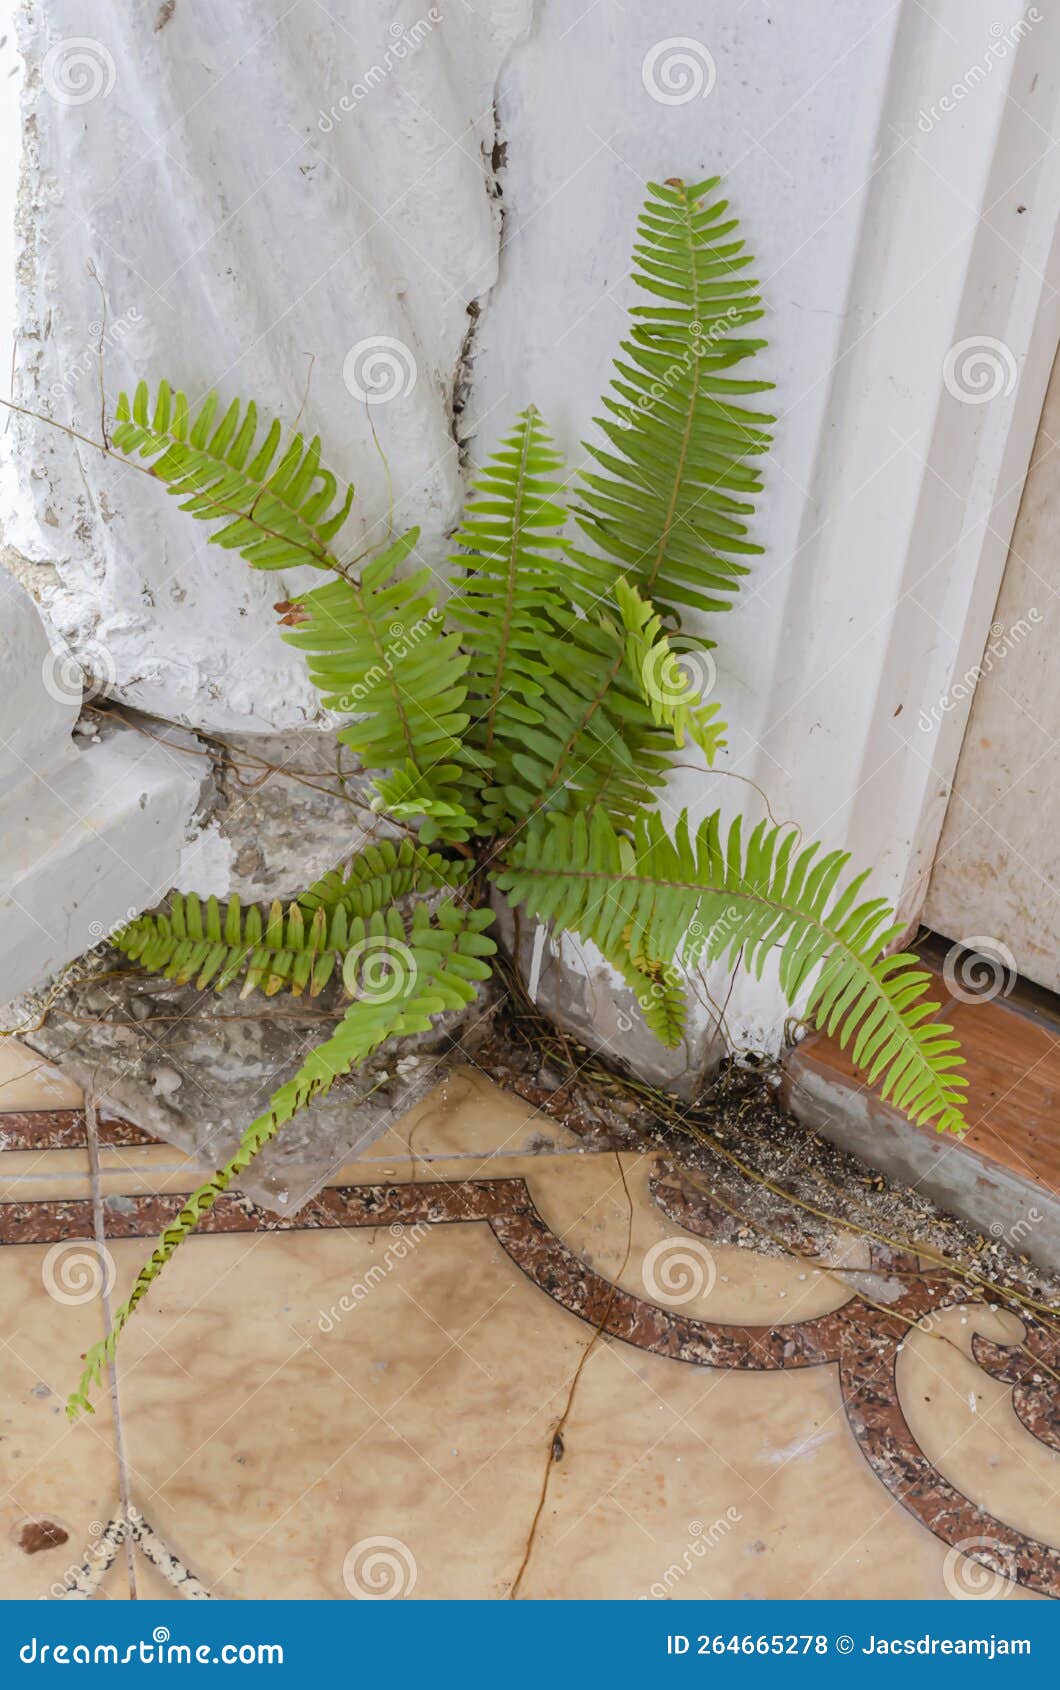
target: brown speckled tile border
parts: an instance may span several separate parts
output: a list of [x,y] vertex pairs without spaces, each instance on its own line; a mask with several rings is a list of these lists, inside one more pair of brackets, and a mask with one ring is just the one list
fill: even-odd
[[[12,1151],[86,1148],[88,1143],[86,1115],[83,1110],[53,1110],[16,1111],[0,1113],[0,1152]],[[157,1140],[142,1129],[122,1119],[96,1118],[96,1132],[100,1145],[119,1147],[157,1144]]]
[[[941,1475],[918,1446],[900,1405],[895,1373],[898,1350],[912,1322],[955,1302],[952,1283],[913,1269],[900,1299],[884,1308],[867,1303],[855,1292],[839,1309],[820,1317],[766,1327],[709,1322],[649,1303],[597,1274],[563,1244],[538,1214],[524,1179],[518,1178],[333,1187],[324,1189],[294,1218],[275,1217],[238,1194],[223,1196],[199,1227],[200,1233],[286,1231],[424,1223],[486,1223],[513,1262],[548,1296],[592,1327],[646,1352],[700,1367],[764,1371],[831,1365],[837,1368],[845,1412],[857,1445],[875,1475],[899,1503],[943,1542],[1031,1590],[1060,1599],[1060,1550],[1022,1534],[980,1508]],[[1033,1363],[1023,1352],[975,1337],[975,1359],[994,1377],[1012,1385],[1015,1410],[1030,1433],[1053,1450],[1060,1444],[1056,1403]],[[92,1234],[91,1204],[87,1201],[0,1203],[0,1244],[37,1243]],[[107,1238],[154,1236],[173,1220],[185,1199],[180,1195],[147,1194],[102,1205]],[[687,1229],[711,1237],[711,1207],[657,1182],[653,1195],[667,1214]],[[1027,1316],[1027,1348],[1048,1367],[1060,1367],[1060,1344],[1046,1327]]]

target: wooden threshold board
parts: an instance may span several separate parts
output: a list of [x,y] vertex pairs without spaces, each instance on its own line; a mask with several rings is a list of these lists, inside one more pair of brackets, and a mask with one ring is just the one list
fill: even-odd
[[998,1236],[1011,1234],[1018,1247],[1050,1267],[1060,1267],[1060,1023],[1049,1010],[1019,995],[963,1001],[952,997],[940,973],[930,995],[942,1004],[938,1018],[953,1025],[966,1057],[968,1133],[961,1141],[928,1127],[917,1127],[865,1085],[835,1041],[822,1034],[811,1035],[791,1053],[786,1066],[785,1097],[797,1115],[881,1170],[920,1187],[935,1201]]

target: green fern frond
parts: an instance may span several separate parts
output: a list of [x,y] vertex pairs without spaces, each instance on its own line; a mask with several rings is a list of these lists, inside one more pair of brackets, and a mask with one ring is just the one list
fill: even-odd
[[256,405],[233,400],[222,416],[214,393],[210,393],[193,415],[185,395],[162,381],[152,407],[146,382],[139,383],[131,401],[124,392],[119,396],[110,442],[124,453],[154,459],[151,471],[182,502],[180,507],[202,521],[226,520],[226,526],[210,536],[211,543],[237,550],[255,568],[273,570],[309,565],[324,569],[336,567],[331,543],[348,517],[353,498],[352,484],[339,503],[337,478],[320,464],[320,442],[316,436],[308,443],[296,432],[281,452],[283,430],[277,419],[261,434]]
[[585,590],[607,597],[617,571],[625,574],[644,596],[677,616],[688,606],[712,612],[728,608],[748,567],[742,560],[762,550],[746,537],[761,479],[751,460],[768,448],[772,417],[739,404],[741,397],[766,391],[773,384],[726,375],[767,344],[739,332],[763,315],[755,282],[742,274],[750,262],[725,201],[703,204],[718,178],[696,184],[652,184],[638,227],[633,281],[652,296],[652,304],[632,308],[633,326],[617,360],[604,418],[595,419],[608,444],[587,446],[600,469],[582,474],[577,519],[598,553],[572,548],[571,558]]
[[583,618],[567,630],[542,634],[540,649],[552,675],[547,689],[532,707],[517,713],[505,728],[505,756],[497,755],[493,789],[484,794],[483,807],[500,797],[493,814],[519,821],[553,804],[589,809],[605,797],[609,808],[619,817],[631,816],[650,802],[663,784],[671,764],[672,736],[657,728],[645,703],[625,674],[624,647],[614,628]]
[[342,903],[348,915],[368,916],[411,893],[423,893],[446,887],[456,890],[465,884],[473,866],[467,859],[449,860],[407,837],[397,841],[385,839],[368,844],[342,868],[331,869],[297,898],[304,911],[312,912],[320,908],[330,911]]
[[687,1018],[687,1000],[673,965],[648,956],[641,950],[631,951],[632,929],[627,926],[614,949],[605,958],[620,974],[636,995],[639,1008],[650,1031],[668,1048],[678,1048],[684,1035]]
[[198,990],[210,986],[219,994],[242,976],[241,998],[259,989],[268,997],[285,990],[296,996],[316,997],[324,989],[351,943],[351,922],[344,902],[306,914],[298,901],[286,908],[276,900],[266,910],[256,905],[243,906],[238,896],[230,899],[224,912],[214,896],[203,902],[194,894],[175,894],[165,912],[141,915],[115,936],[114,946],[147,971],[184,984],[194,979]]
[[147,971],[184,984],[194,979],[197,988],[222,992],[242,976],[242,999],[259,989],[268,997],[285,990],[296,996],[319,996],[350,949],[364,938],[363,921],[409,893],[459,887],[468,879],[471,863],[451,863],[408,839],[396,844],[389,840],[370,845],[341,872],[333,870],[285,909],[278,900],[269,906],[245,905],[234,895],[223,911],[215,896],[202,901],[196,894],[173,894],[165,911],[141,915],[114,936],[114,946]]
[[464,550],[449,560],[461,570],[446,611],[471,655],[467,679],[470,717],[469,738],[491,756],[500,727],[507,724],[510,694],[523,701],[539,697],[546,688],[550,671],[539,655],[541,634],[551,631],[548,616],[563,618],[569,609],[556,589],[561,556],[559,536],[567,517],[558,475],[563,463],[533,406],[529,407],[474,480],[456,541]]
[[938,1005],[922,1001],[930,977],[913,954],[884,954],[901,930],[884,899],[857,901],[866,873],[839,884],[850,856],[837,850],[820,855],[816,843],[796,851],[796,832],[759,823],[744,848],[737,818],[723,843],[718,811],[691,833],[685,811],[671,839],[657,814],[644,814],[625,835],[598,808],[590,818],[555,814],[535,822],[509,849],[497,884],[533,915],[592,940],[608,956],[629,929],[631,951],[668,959],[682,947],[687,960],[739,960],[760,976],[768,952],[779,946],[779,982],[790,1004],[806,993],[806,1014],[848,1049],[870,1083],[918,1123],[934,1122],[939,1130],[964,1131],[962,1090],[968,1082],[953,1071],[964,1062],[950,1027],[930,1020]]
[[570,572],[559,541],[566,514],[562,501],[561,460],[532,406],[475,479],[466,519],[456,538],[467,551],[451,559],[463,571],[447,610],[471,654],[467,677],[470,724],[466,738],[489,767],[479,802],[485,830],[504,833],[535,810],[557,802],[590,805],[606,790],[612,810],[624,814],[651,800],[667,771],[666,737],[656,732],[649,709],[624,675],[622,644],[615,631],[580,613],[570,601]]
[[657,723],[671,727],[676,747],[683,749],[687,736],[703,750],[708,764],[712,766],[716,753],[727,744],[719,704],[700,702],[696,677],[697,661],[694,656],[684,665],[662,628],[661,618],[633,586],[621,577],[615,584],[615,595],[626,635],[625,651],[628,669]]
[[[425,905],[416,905],[407,927],[396,911],[376,912],[364,929],[356,967],[363,967],[367,982],[332,1035],[309,1054],[295,1075],[275,1093],[267,1110],[249,1126],[233,1158],[187,1200],[139,1274],[128,1299],[117,1310],[106,1338],[87,1352],[81,1381],[67,1403],[67,1415],[74,1420],[81,1411],[93,1412],[89,1391],[102,1383],[104,1370],[114,1356],[118,1339],[135,1309],[180,1244],[206,1216],[229,1185],[293,1115],[325,1095],[338,1078],[350,1072],[386,1040],[427,1030],[436,1014],[471,1002],[491,970],[486,960],[497,948],[483,931],[493,920],[492,911],[471,909],[449,901],[430,916]],[[347,959],[347,984],[353,984]]]
[[[396,573],[419,539],[415,528],[377,554],[363,569],[359,582],[344,576],[312,590],[295,600],[300,619],[283,637],[305,655],[311,678],[329,708],[359,717],[339,730],[339,739],[350,747],[368,769],[404,771],[411,764],[408,786],[379,788],[385,804],[387,791],[403,804],[402,815],[431,815],[437,821],[430,837],[457,840],[467,836],[463,819],[447,829],[448,807],[463,815],[459,801],[454,799],[452,766],[463,772],[469,799],[474,791],[463,737],[468,725],[465,675],[469,660],[456,635],[443,633],[440,612],[429,587],[430,571],[426,566],[401,579]],[[413,786],[423,801],[418,807],[411,804]]]
[[464,765],[443,763],[434,765],[427,777],[408,760],[403,766],[374,782],[378,796],[372,806],[398,821],[420,819],[419,837],[426,845],[439,840],[456,843],[466,841],[476,827],[476,818],[464,808],[462,783],[468,782],[469,772]]

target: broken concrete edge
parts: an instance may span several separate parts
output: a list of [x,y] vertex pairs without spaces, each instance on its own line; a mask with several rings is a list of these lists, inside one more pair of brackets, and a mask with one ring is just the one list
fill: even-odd
[[992,1161],[961,1139],[916,1125],[857,1081],[822,1071],[799,1049],[791,1053],[785,1066],[781,1094],[783,1102],[801,1122],[872,1168],[922,1194],[938,1207],[968,1221],[986,1235],[1002,1241],[1049,1271],[1060,1271],[1060,1199],[1050,1190]]
[[[225,998],[152,975],[130,975],[116,995],[104,956],[98,983],[93,975],[70,981],[53,1003],[43,1024],[26,1032],[21,1040],[84,1089],[87,1105],[99,1118],[125,1120],[189,1157],[189,1190],[229,1160],[247,1127],[304,1060],[309,1045],[327,1037],[335,1021],[323,1013],[318,1034],[307,1039],[304,1022],[271,1010],[274,1000],[263,1000],[259,1015],[227,1014]],[[251,1201],[281,1216],[294,1216],[348,1164],[442,1084],[456,1067],[472,1062],[499,1000],[498,987],[486,982],[472,1003],[443,1012],[428,1031],[399,1037],[381,1046],[352,1074],[336,1082],[329,1095],[299,1112],[263,1149],[237,1183],[239,1191]],[[7,1010],[28,1022],[40,1000],[27,997]],[[105,1197],[104,1204],[120,1209],[127,1199],[119,1194]],[[118,1021],[107,1018],[117,1007]]]
[[686,1035],[678,1048],[668,1048],[659,1041],[648,1026],[636,994],[593,944],[570,933],[558,933],[553,924],[522,920],[517,928],[511,908],[502,897],[492,898],[496,921],[492,930],[515,960],[531,1000],[549,1020],[583,1045],[629,1070],[640,1080],[666,1090],[683,1100],[692,1102],[729,1052],[716,1022],[707,1017],[694,993],[689,992],[689,1017]]
[[117,727],[97,743],[88,744],[57,768],[34,773],[30,792],[17,787],[0,798],[0,831],[10,843],[5,891],[0,901],[0,952],[4,956],[4,990],[14,997],[38,988],[103,941],[143,909],[154,905],[175,880],[200,804],[201,778],[162,747],[149,745],[131,729]]

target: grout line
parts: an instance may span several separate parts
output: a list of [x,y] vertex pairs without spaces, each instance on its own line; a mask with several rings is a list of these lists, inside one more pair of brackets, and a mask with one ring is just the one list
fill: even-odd
[[[110,1258],[106,1238],[100,1177],[99,1150],[95,1104],[93,1099],[86,1095],[84,1106],[94,1237],[101,1256],[102,1285],[101,1298],[104,1332],[109,1331],[112,1324],[110,1289],[107,1282],[106,1264]],[[129,1487],[121,1422],[116,1361],[112,1358],[108,1364],[108,1388],[112,1406],[115,1452],[118,1470],[119,1496],[122,1519],[127,1522],[131,1517]],[[131,1600],[137,1600],[136,1578],[132,1534],[126,1530],[123,1538]]]

